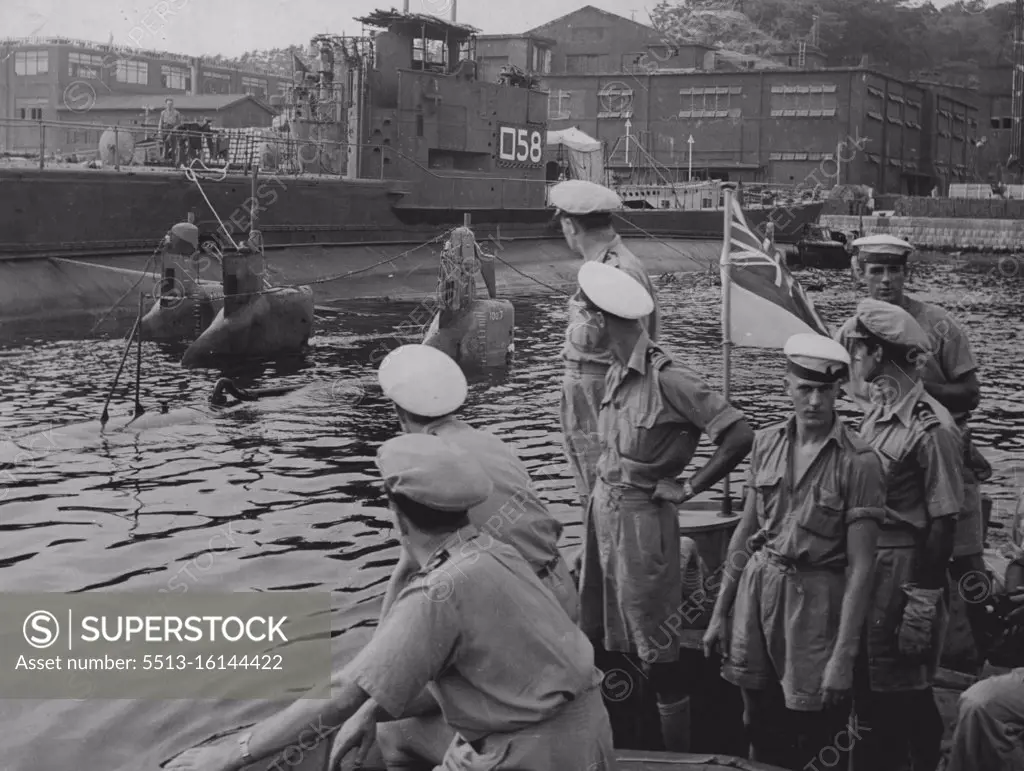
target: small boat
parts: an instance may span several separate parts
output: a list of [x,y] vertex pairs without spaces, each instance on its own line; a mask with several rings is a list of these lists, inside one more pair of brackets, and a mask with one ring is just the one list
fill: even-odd
[[797,250],[795,255],[790,257],[791,267],[797,267],[842,270],[850,267],[850,255],[847,249],[847,239],[845,234],[814,223],[807,223],[804,227],[803,234],[797,242]]

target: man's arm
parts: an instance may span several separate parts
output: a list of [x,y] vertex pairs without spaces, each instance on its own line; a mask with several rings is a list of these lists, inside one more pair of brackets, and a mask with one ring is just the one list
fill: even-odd
[[364,709],[371,709],[374,722],[387,722],[409,718],[434,715],[440,713],[440,706],[429,690],[424,689],[405,709],[400,716],[392,716],[371,698],[364,706]]
[[885,478],[880,459],[874,452],[858,452],[851,460],[843,476],[846,535],[846,551],[848,566],[835,646],[823,672],[822,693],[825,705],[831,707],[843,703],[848,697],[853,686],[855,661],[858,654],[861,634],[871,601],[879,525],[885,517]]
[[[338,697],[329,701],[310,699],[299,699],[280,712],[256,724],[251,730],[249,752],[254,760],[268,758],[294,744],[303,731],[314,727],[318,732],[324,729],[331,732],[341,727],[369,698],[368,694],[353,683],[339,680],[337,675],[332,677],[331,684],[341,689]],[[244,768],[239,751],[239,763],[236,768]],[[379,704],[374,711],[381,710]]]
[[696,494],[707,490],[731,472],[749,453],[753,445],[754,431],[743,417],[715,438],[717,449],[707,463],[692,475],[689,480]]
[[840,621],[836,645],[833,656],[841,656],[852,665],[858,650],[861,632],[870,602],[878,533],[878,521],[873,519],[863,519],[851,523],[847,529],[847,558],[849,563],[846,585],[842,602]]
[[848,571],[834,656],[843,656],[851,665],[858,652],[861,632],[870,602],[879,526],[885,519],[885,476],[880,459],[874,452],[858,454],[849,467],[848,478],[844,480],[846,502]]
[[952,412],[969,412],[975,410],[980,402],[980,385],[975,370],[964,374],[958,379],[944,384],[925,382],[924,387],[927,392]]
[[690,481],[695,493],[708,489],[734,469],[749,453],[753,445],[754,433],[742,413],[730,404],[719,394],[711,390],[699,377],[684,368],[671,365],[661,371],[659,377],[661,391],[667,405],[684,420],[702,430],[718,447],[706,465],[690,476]]
[[929,528],[917,582],[922,588],[929,589],[946,588],[947,584],[947,566],[953,550],[955,522],[963,506],[963,458],[959,432],[952,428],[943,425],[930,428],[917,445],[917,460],[923,472],[925,500],[929,522]]
[[[269,757],[293,743],[305,728],[322,724],[329,730],[338,729],[372,696],[377,705],[373,712],[386,720],[396,719],[424,706],[422,694],[427,683],[441,671],[452,655],[459,633],[459,623],[452,602],[435,602],[419,587],[409,586],[400,595],[372,639],[345,668],[331,677],[332,694],[337,689],[338,695],[327,700],[300,699],[279,713],[257,724],[253,730],[249,750],[255,760]],[[325,698],[324,688],[319,688],[319,696]]]
[[722,565],[722,579],[712,616],[722,621],[726,619],[731,611],[736,595],[738,580],[750,556],[747,546],[748,540],[760,529],[757,514],[756,489],[748,485],[744,509],[739,522],[730,539],[727,556]]
[[413,575],[418,571],[419,567],[403,548],[401,550],[400,559],[393,572],[387,585],[379,618],[382,620],[387,614],[397,597]]

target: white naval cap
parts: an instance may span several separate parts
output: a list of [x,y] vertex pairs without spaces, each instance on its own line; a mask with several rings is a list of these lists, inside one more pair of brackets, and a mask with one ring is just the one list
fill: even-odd
[[831,338],[815,333],[800,333],[790,336],[784,346],[784,354],[788,360],[789,372],[803,379],[824,383],[835,383],[847,378],[850,362],[850,355],[841,344]]
[[402,345],[388,354],[382,362],[378,371],[378,379],[384,395],[404,410],[418,416],[439,417],[454,412],[462,406],[468,396],[468,385],[464,374],[458,364],[445,353],[431,346],[419,344]]
[[856,239],[852,242],[852,246],[858,249],[858,255],[862,261],[878,263],[901,263],[905,261],[906,255],[914,249],[913,245],[903,240],[887,234],[879,234]]
[[558,183],[550,188],[548,197],[549,205],[569,215],[582,215],[594,213],[604,213],[619,210],[623,208],[622,200],[617,193],[607,187],[591,182],[583,180],[568,180]]
[[579,270],[578,281],[581,290],[587,299],[600,310],[612,316],[630,320],[643,318],[651,314],[655,308],[652,297],[644,287],[627,273],[608,264],[594,261],[586,261]]

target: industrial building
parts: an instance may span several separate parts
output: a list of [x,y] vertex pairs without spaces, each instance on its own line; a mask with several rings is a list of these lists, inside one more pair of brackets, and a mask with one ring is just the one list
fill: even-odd
[[806,185],[865,184],[881,193],[928,194],[935,188],[945,191],[951,183],[972,181],[977,170],[981,121],[977,104],[967,96],[907,82],[870,67],[829,68],[820,50],[806,44],[765,57],[744,56],[665,39],[658,29],[588,6],[516,36],[480,36],[478,52],[486,51],[488,72],[510,63],[539,76],[549,93],[549,129],[576,127],[606,144],[607,166],[620,177],[635,173],[646,161],[669,168],[678,178],[696,177]]
[[[10,152],[39,150],[41,136],[39,125],[20,125],[22,121],[71,123],[67,129],[45,126],[45,152],[71,152],[90,146],[95,149],[99,126],[111,125],[135,126],[145,124],[148,110],[154,123],[168,96],[175,99],[184,117],[209,117],[214,126],[269,126],[274,112],[269,104],[287,80],[264,72],[241,70],[211,64],[199,58],[154,51],[142,51],[63,38],[35,38],[0,41],[0,150]],[[228,95],[249,95],[252,99],[224,99]]]
[[[620,178],[635,177],[644,164],[667,167],[676,179],[699,177],[807,185],[864,184],[881,193],[924,194],[948,191],[948,184],[981,180],[1008,152],[1011,132],[1009,74],[999,69],[986,74],[982,87],[922,81],[907,82],[873,67],[827,67],[823,53],[808,42],[761,58],[668,39],[655,28],[587,5],[571,13],[517,35],[477,35],[475,52],[478,78],[494,82],[507,64],[538,77],[548,96],[548,128],[555,130],[574,126],[604,143],[608,168]],[[67,129],[46,127],[45,151],[72,151],[94,146],[98,133],[82,126],[153,124],[168,95],[187,118],[209,118],[217,127],[269,126],[287,79],[214,65],[198,58],[158,52],[142,52],[59,38],[0,42],[0,151],[36,151],[42,142],[39,121],[68,123]]]

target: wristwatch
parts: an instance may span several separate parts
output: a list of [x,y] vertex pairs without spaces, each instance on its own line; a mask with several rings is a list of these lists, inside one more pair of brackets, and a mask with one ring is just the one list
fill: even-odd
[[695,492],[690,481],[686,480],[682,485],[684,496],[683,502],[687,501],[695,496]]
[[250,741],[253,733],[249,732],[239,736],[238,742],[242,757],[243,764],[243,768],[250,765],[255,762],[249,747]]

